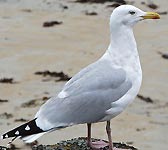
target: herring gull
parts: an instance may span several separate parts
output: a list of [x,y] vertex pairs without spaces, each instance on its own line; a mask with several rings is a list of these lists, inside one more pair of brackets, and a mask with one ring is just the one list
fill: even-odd
[[112,137],[111,138],[110,120],[119,114],[125,109],[127,105],[131,103],[137,95],[141,85],[142,77],[142,73],[136,43],[133,32],[133,26],[138,22],[145,19],[159,19],[160,17],[157,13],[151,12],[145,12],[131,5],[123,5],[114,9],[110,18],[110,24],[111,40],[108,48],[103,56],[95,62],[83,69],[67,82],[59,94],[51,98],[44,104],[41,107],[35,116],[34,119],[2,135],[1,138],[4,139],[14,137],[12,141],[18,137],[21,137],[25,142],[30,143],[32,142],[44,134],[48,132],[79,124],[87,124],[88,130],[87,144],[91,147],[97,149],[108,145],[101,141],[97,142],[91,142],[91,124],[99,122],[107,121],[106,130],[109,142],[109,150],[113,150]]

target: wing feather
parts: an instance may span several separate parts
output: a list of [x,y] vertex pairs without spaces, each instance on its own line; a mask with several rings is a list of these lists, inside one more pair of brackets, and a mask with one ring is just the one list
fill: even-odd
[[[106,110],[110,109],[112,106],[111,104],[119,99],[128,92],[132,85],[131,81],[127,78],[126,73],[123,69],[118,69],[114,68],[104,61],[100,62],[95,63],[81,71],[78,75],[74,76],[64,87],[63,90],[67,96],[63,98],[55,97],[51,98],[47,103],[43,105],[39,111],[36,116],[37,120],[44,120],[49,122],[51,128],[57,128],[60,126],[67,126],[75,124],[86,123],[91,122],[89,123],[97,122],[104,118],[106,114]],[[44,128],[46,127],[43,123]]]

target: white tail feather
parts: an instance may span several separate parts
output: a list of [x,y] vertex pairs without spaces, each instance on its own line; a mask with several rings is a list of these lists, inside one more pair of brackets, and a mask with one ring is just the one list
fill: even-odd
[[40,137],[46,133],[47,132],[42,132],[44,133],[33,134],[35,135],[26,136],[21,138],[25,143],[32,143],[33,142]]

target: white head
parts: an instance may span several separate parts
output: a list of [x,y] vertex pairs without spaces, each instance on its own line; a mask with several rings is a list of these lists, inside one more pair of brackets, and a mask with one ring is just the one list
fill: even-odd
[[152,12],[145,12],[131,5],[122,5],[114,9],[111,15],[110,21],[110,25],[111,35],[110,33],[111,39],[110,44],[108,50],[116,56],[122,54],[123,57],[130,56],[134,50],[135,53],[137,50],[136,42],[134,36],[132,29],[133,26],[138,22],[145,19],[158,19],[160,18],[159,14]]
[[160,18],[159,14],[152,12],[145,12],[131,5],[122,5],[120,6],[115,9],[114,10],[111,15],[110,21],[110,25],[111,27],[120,25],[119,26],[123,25],[126,26],[131,27],[137,23],[139,21],[146,19],[158,19]]

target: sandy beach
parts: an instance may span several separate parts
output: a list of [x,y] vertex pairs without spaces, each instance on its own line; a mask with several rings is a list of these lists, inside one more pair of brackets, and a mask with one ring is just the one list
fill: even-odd
[[[60,72],[62,71],[70,77],[76,73],[82,68],[95,61],[104,53],[108,46],[109,42],[109,16],[114,8],[107,6],[112,4],[109,2],[101,4],[99,3],[76,3],[72,0],[40,0],[36,1],[32,0],[2,0],[0,4],[0,79],[9,78],[13,78],[12,83],[4,83],[0,82],[0,134],[1,134],[33,118],[41,104],[45,102],[47,98],[55,95],[59,92],[66,81],[54,81],[60,79],[53,77],[37,75],[34,72],[48,70],[52,72]],[[134,102],[120,115],[112,120],[112,130],[113,140],[119,142],[123,142],[131,144],[141,150],[167,150],[168,136],[167,132],[168,128],[168,70],[168,59],[164,59],[158,52],[164,53],[168,53],[168,44],[167,40],[168,30],[167,26],[168,22],[168,14],[162,15],[160,20],[149,20],[138,23],[134,29],[143,72],[143,82],[139,94],[145,97],[150,97],[151,102],[147,102],[137,97]],[[86,125],[78,125],[44,135],[37,141],[41,144],[53,144],[61,140],[71,139],[75,137],[86,136]],[[168,11],[167,4],[167,0],[156,0],[153,2],[159,6],[157,9],[152,9],[141,3],[143,0],[138,0],[129,2],[145,11],[150,11],[163,12]],[[103,139],[107,139],[105,129],[105,123],[98,123],[93,125],[93,137]],[[16,140],[13,144],[22,149],[28,150],[31,148],[25,145],[21,140]],[[43,22],[57,21],[62,23],[49,27],[43,27]],[[0,141],[0,145],[6,145],[9,140]],[[94,12],[96,15],[87,15]]]

